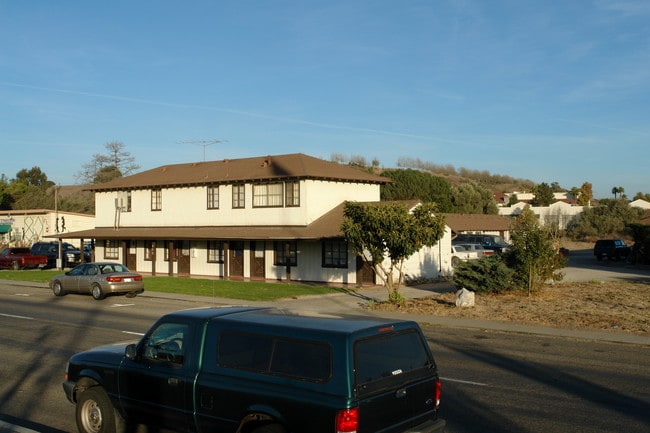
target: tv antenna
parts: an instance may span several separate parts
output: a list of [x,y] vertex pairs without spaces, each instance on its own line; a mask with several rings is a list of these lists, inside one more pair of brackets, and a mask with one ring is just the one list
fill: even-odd
[[219,143],[226,142],[226,140],[214,139],[211,139],[207,140],[197,140],[179,141],[176,143],[181,144],[189,144],[198,145],[203,147],[203,161],[207,160],[206,159],[206,147],[213,144],[217,144]]

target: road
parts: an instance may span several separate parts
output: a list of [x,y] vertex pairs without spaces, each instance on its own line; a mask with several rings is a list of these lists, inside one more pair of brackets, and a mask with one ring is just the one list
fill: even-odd
[[568,282],[609,281],[633,281],[650,282],[650,266],[646,265],[633,265],[628,263],[624,260],[613,261],[607,260],[599,261],[594,257],[592,248],[589,249],[570,250],[568,266],[561,271],[565,274],[563,281]]
[[[647,366],[649,347],[485,331],[434,327],[424,327],[434,352],[443,378],[443,415],[448,423],[447,433],[494,432],[530,432],[553,431],[588,433],[618,431],[646,433],[650,420],[650,372]],[[75,353],[98,345],[136,339],[164,312],[198,306],[195,302],[164,299],[143,296],[132,299],[117,297],[98,302],[88,296],[70,295],[57,299],[47,289],[0,284],[0,357],[0,432],[36,431],[47,433],[75,432],[74,406],[65,400],[61,386],[68,357]]]

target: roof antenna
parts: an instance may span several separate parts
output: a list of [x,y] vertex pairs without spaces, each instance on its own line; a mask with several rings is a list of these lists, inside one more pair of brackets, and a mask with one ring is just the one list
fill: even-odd
[[181,141],[177,141],[177,144],[191,144],[198,145],[203,147],[203,160],[205,163],[206,159],[206,147],[213,144],[219,144],[217,143],[227,142],[227,140],[214,139],[211,139],[207,140],[195,140]]

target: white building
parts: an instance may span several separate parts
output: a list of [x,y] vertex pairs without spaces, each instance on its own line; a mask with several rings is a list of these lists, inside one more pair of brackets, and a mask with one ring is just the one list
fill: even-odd
[[63,241],[72,243],[79,248],[78,238],[69,237],[67,233],[91,229],[95,226],[95,215],[58,211],[46,209],[33,209],[31,210],[8,210],[0,211],[0,243],[5,245],[30,246],[35,242],[45,240],[54,235],[60,236]]
[[524,208],[528,206],[535,214],[538,218],[540,225],[552,224],[560,229],[565,230],[568,226],[569,222],[584,210],[584,206],[574,206],[562,201],[558,201],[548,206],[539,207],[530,205],[523,202],[519,202],[509,207],[499,207],[499,215],[509,216],[513,217],[519,215]]
[[[272,156],[168,165],[94,186],[96,215],[94,228],[73,233],[81,240],[96,239],[96,259],[120,261],[131,269],[142,273],[246,279],[292,280],[352,284],[375,284],[374,277],[351,252],[340,231],[344,201],[375,202],[380,201],[380,186],[390,180],[350,166],[329,162],[302,154]],[[408,259],[404,270],[412,278],[434,278],[450,270],[450,233],[449,229],[440,244],[449,246],[425,249]]]

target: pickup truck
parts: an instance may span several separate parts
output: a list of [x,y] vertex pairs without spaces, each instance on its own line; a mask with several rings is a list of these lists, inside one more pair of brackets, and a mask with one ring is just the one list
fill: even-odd
[[15,247],[11,247],[3,250],[0,254],[0,268],[16,270],[34,268],[44,268],[48,262],[48,257],[41,255],[32,255],[30,248]]
[[458,266],[461,262],[470,260],[479,259],[480,257],[477,251],[473,251],[468,249],[464,246],[460,245],[452,245],[451,250],[452,256],[451,260],[454,267]]
[[188,432],[275,433],[310,433],[441,432],[446,422],[439,418],[440,384],[437,368],[426,340],[416,322],[364,317],[335,317],[320,313],[295,313],[269,308],[237,307],[214,307],[179,311],[162,316],[139,342],[104,346],[74,355],[69,360],[63,387],[68,400],[76,405],[76,422],[80,433],[110,433],[132,431],[143,426],[149,431],[171,430]]

